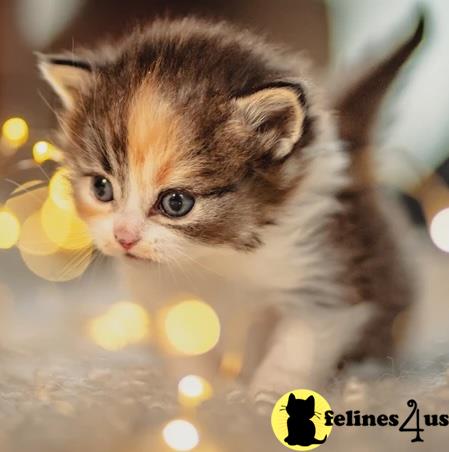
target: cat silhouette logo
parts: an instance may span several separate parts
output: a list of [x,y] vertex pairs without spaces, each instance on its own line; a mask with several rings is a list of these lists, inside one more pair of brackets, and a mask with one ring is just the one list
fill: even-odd
[[280,442],[285,446],[293,450],[302,451],[311,450],[325,443],[331,433],[332,425],[329,426],[325,425],[324,413],[331,409],[327,401],[319,394],[313,391],[302,389],[298,389],[285,394],[278,400],[273,409],[271,419],[272,427],[275,435]]

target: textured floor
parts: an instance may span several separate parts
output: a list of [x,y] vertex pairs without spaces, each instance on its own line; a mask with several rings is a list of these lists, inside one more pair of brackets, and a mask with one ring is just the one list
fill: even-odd
[[[95,314],[107,301],[107,293],[118,293],[111,287],[108,271],[88,275],[80,281],[60,286],[50,284],[33,277],[25,272],[18,256],[13,252],[0,254],[0,278],[3,284],[0,307],[0,452],[69,452],[73,451],[118,452],[168,451],[162,440],[161,431],[166,422],[177,417],[188,418],[198,427],[201,439],[198,452],[251,451],[287,451],[275,440],[267,417],[257,415],[252,405],[245,400],[244,393],[216,390],[216,396],[194,412],[178,407],[176,392],[177,382],[162,373],[161,368],[146,347],[137,347],[118,352],[102,351],[88,340],[83,332],[84,319]],[[414,257],[423,270],[422,300],[416,312],[414,333],[407,343],[404,362],[393,362],[390,367],[373,374],[371,366],[355,367],[325,395],[335,412],[359,409],[364,413],[385,414],[398,413],[403,421],[410,411],[406,404],[411,397],[418,401],[422,415],[449,413],[449,303],[446,299],[448,260],[446,256],[425,247]],[[427,427],[422,434],[425,443],[411,443],[414,432],[399,432],[397,427],[335,428],[321,451],[407,451],[415,449],[433,451],[446,449],[449,427]]]

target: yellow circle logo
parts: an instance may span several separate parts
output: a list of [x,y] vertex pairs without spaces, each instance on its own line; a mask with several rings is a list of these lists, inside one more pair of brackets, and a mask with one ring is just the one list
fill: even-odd
[[304,389],[298,389],[284,394],[277,402],[272,410],[271,422],[274,433],[281,444],[293,450],[300,451],[312,450],[326,442],[332,430],[332,425],[325,425],[325,412],[331,410],[329,403],[319,394],[313,391]]

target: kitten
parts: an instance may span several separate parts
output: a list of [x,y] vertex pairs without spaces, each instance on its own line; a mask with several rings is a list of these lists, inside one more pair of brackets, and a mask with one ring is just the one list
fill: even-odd
[[40,69],[64,103],[60,119],[63,135],[62,144],[79,214],[88,223],[97,248],[105,254],[123,260],[137,294],[157,307],[181,293],[195,294],[214,304],[224,316],[231,301],[239,307],[254,302],[261,308],[273,305],[279,314],[266,351],[252,377],[251,392],[260,399],[298,387],[315,388],[326,383],[346,357],[367,356],[385,357],[392,352],[392,321],[411,301],[408,277],[379,205],[369,163],[370,132],[378,105],[395,74],[421,40],[423,23],[402,47],[347,89],[337,86],[336,117],[322,105],[301,59],[271,46],[251,34],[226,25],[188,19],[178,21],[158,21],[148,27],[134,31],[120,43],[92,52],[82,51],[77,55],[41,56]]
[[321,439],[315,438],[316,428],[312,418],[317,414],[321,414],[315,412],[315,400],[312,394],[306,400],[301,399],[297,399],[292,392],[289,397],[288,402],[285,408],[289,417],[287,420],[288,436],[283,440],[288,444],[293,446],[296,445],[306,447],[315,444],[322,444],[326,441],[327,436]]

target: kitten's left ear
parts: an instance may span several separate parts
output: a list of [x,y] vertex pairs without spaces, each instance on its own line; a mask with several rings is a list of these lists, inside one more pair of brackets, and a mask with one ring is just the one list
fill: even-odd
[[91,64],[85,61],[74,58],[70,58],[67,56],[56,56],[37,54],[39,68],[43,76],[48,82],[61,99],[65,108],[70,109],[74,106],[75,100],[77,96],[89,82],[92,76],[92,68]]
[[291,151],[302,135],[303,124],[305,117],[305,111],[299,95],[295,86],[277,84],[279,85],[269,86],[245,96],[237,97],[236,102],[237,106],[242,115],[245,122],[258,134],[262,141],[264,149],[272,152],[274,159],[281,159],[287,156]]

